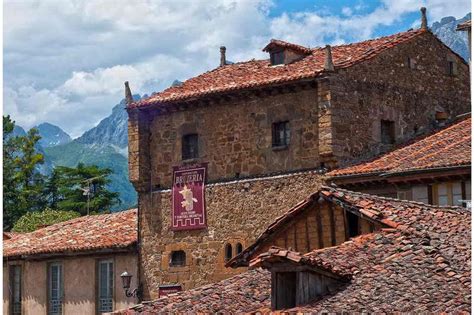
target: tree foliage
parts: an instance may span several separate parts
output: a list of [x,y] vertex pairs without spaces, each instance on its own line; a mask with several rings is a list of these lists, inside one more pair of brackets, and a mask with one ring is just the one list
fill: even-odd
[[63,167],[63,166],[57,168],[59,175],[58,183],[59,185],[58,191],[60,196],[57,202],[57,208],[64,210],[77,211],[83,215],[90,213],[98,213],[106,211],[115,204],[120,202],[119,195],[120,194],[107,190],[106,185],[111,182],[107,177],[111,174],[111,170],[107,168],[100,168],[94,165],[86,165],[79,163],[76,168]]
[[78,217],[81,215],[77,212],[72,211],[68,211],[54,210],[48,208],[42,211],[29,212],[22,216],[14,225],[12,231],[17,232],[31,232],[43,226],[46,226],[73,219]]
[[38,166],[44,163],[44,156],[37,150],[38,142],[41,138],[37,129],[33,128],[29,130],[25,136],[14,136],[15,123],[7,116],[3,116],[3,197],[4,230],[10,230],[20,218],[40,215],[46,207],[55,210],[73,211],[83,215],[110,211],[110,207],[120,202],[119,194],[108,190],[106,186],[110,183],[109,177],[112,173],[111,169],[106,169],[93,165],[85,165],[80,163],[75,167],[57,167],[48,175],[42,175],[38,170]]

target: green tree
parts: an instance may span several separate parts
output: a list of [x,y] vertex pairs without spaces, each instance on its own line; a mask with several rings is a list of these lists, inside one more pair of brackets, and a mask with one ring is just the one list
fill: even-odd
[[77,211],[82,215],[105,212],[109,210],[115,203],[120,203],[119,194],[108,190],[106,186],[110,181],[107,176],[113,172],[107,168],[100,168],[94,165],[86,165],[79,163],[76,168],[64,167],[65,166],[57,167],[59,175],[59,192],[60,198],[57,202],[57,207],[62,210]]
[[44,226],[50,225],[69,220],[79,217],[81,215],[77,212],[71,211],[66,211],[54,210],[48,208],[42,211],[29,212],[22,216],[14,225],[12,231],[17,232],[31,232],[35,230]]
[[29,130],[26,136],[13,136],[13,132],[15,124],[9,116],[3,116],[3,176],[4,184],[3,188],[4,196],[3,204],[4,208],[4,229],[8,230],[19,218],[27,212],[41,209],[44,205],[43,190],[43,176],[36,169],[37,165],[43,163],[44,159],[42,154],[38,153],[35,147],[40,138],[37,128]]
[[58,200],[59,201],[60,201],[62,197],[61,198],[60,188],[61,174],[57,168],[54,168],[50,175],[45,182],[44,189],[44,196],[48,207],[52,209],[57,209]]
[[28,211],[37,211],[43,209],[45,204],[45,201],[43,197],[44,177],[36,169],[38,165],[44,163],[44,158],[42,154],[37,152],[36,145],[41,138],[37,129],[33,128],[28,131],[26,136],[22,137],[18,137],[18,141],[20,148],[20,153],[14,158],[14,163],[16,171],[14,176],[15,180],[19,183],[20,189],[18,197],[18,207],[22,216],[24,214]]
[[3,198],[4,220],[4,227],[8,228],[11,227],[15,214],[15,208],[18,202],[17,198],[18,196],[18,189],[17,182],[15,179],[15,153],[18,147],[16,138],[11,136],[14,129],[14,123],[10,118],[10,116],[3,116]]

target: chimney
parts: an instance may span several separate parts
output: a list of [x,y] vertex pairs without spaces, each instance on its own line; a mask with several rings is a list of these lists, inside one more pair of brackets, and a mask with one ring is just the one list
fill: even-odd
[[428,28],[427,18],[426,15],[426,9],[425,7],[421,7],[420,12],[421,10],[421,29],[427,30]]
[[125,96],[126,104],[129,105],[132,103],[133,103],[133,99],[131,91],[129,86],[129,82],[127,81],[124,82],[125,88]]
[[226,48],[225,46],[221,46],[220,49],[220,66],[222,66],[226,65]]
[[326,53],[324,68],[324,70],[329,71],[334,71],[334,66],[332,58],[331,47],[330,45],[326,45],[325,49]]

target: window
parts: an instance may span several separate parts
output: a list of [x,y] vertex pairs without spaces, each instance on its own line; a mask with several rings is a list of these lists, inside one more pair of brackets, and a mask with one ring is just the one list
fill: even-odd
[[395,143],[395,124],[393,121],[385,120],[381,120],[381,142],[384,144],[391,144]]
[[182,137],[182,159],[184,160],[198,158],[198,135],[196,134],[189,134]]
[[113,297],[114,279],[113,260],[101,260],[98,264],[98,302],[97,304],[99,313],[109,312],[113,312]]
[[412,199],[415,201],[422,202],[426,204],[430,203],[429,202],[428,190],[429,188],[427,186],[423,185],[412,186]]
[[284,64],[284,52],[282,49],[281,51],[277,51],[273,52],[270,54],[271,60],[271,64],[274,65]]
[[409,57],[408,56],[407,63],[409,68],[412,69],[416,69],[416,63],[414,59]]
[[228,261],[232,258],[232,245],[228,243],[228,244],[225,245],[225,259],[226,263]]
[[462,206],[462,202],[463,198],[462,193],[462,189],[461,182],[457,182],[452,184],[452,201],[453,205],[458,206]]
[[178,251],[172,251],[171,253],[170,262],[170,266],[176,267],[179,266],[185,266],[186,260],[186,255],[184,251],[180,250]]
[[465,200],[468,201],[464,203],[464,206],[470,208],[471,206],[471,182],[469,181],[467,181],[464,183],[465,187]]
[[347,223],[348,233],[347,233],[350,238],[359,235],[359,217],[356,215],[350,212],[346,211],[347,219]]
[[470,194],[468,197],[468,193],[467,189],[470,184],[461,182],[448,182],[446,183],[432,184],[432,189],[433,203],[437,205],[446,206],[453,206],[451,205],[463,206],[463,199],[470,199]]
[[13,265],[15,266],[10,266],[10,276],[9,274],[10,280],[10,302],[11,314],[16,315],[22,315],[22,307],[21,300],[22,302],[21,287],[22,276],[21,273],[21,266],[17,265]]
[[237,243],[236,246],[236,255],[240,254],[243,250],[243,247],[241,243]]
[[272,139],[272,146],[275,147],[281,147],[288,146],[290,141],[290,132],[289,121],[283,121],[285,122],[280,122],[274,123],[272,128],[273,132]]
[[58,263],[53,263],[49,265],[49,269],[48,298],[49,302],[48,315],[62,315],[63,281],[63,271],[62,264]]

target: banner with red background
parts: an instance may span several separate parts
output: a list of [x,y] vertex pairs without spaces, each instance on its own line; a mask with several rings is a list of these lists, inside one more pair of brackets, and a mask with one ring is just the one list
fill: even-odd
[[173,168],[172,206],[172,230],[186,230],[206,228],[207,225],[205,203],[205,183],[207,171],[207,164],[195,164],[191,166],[181,166]]

